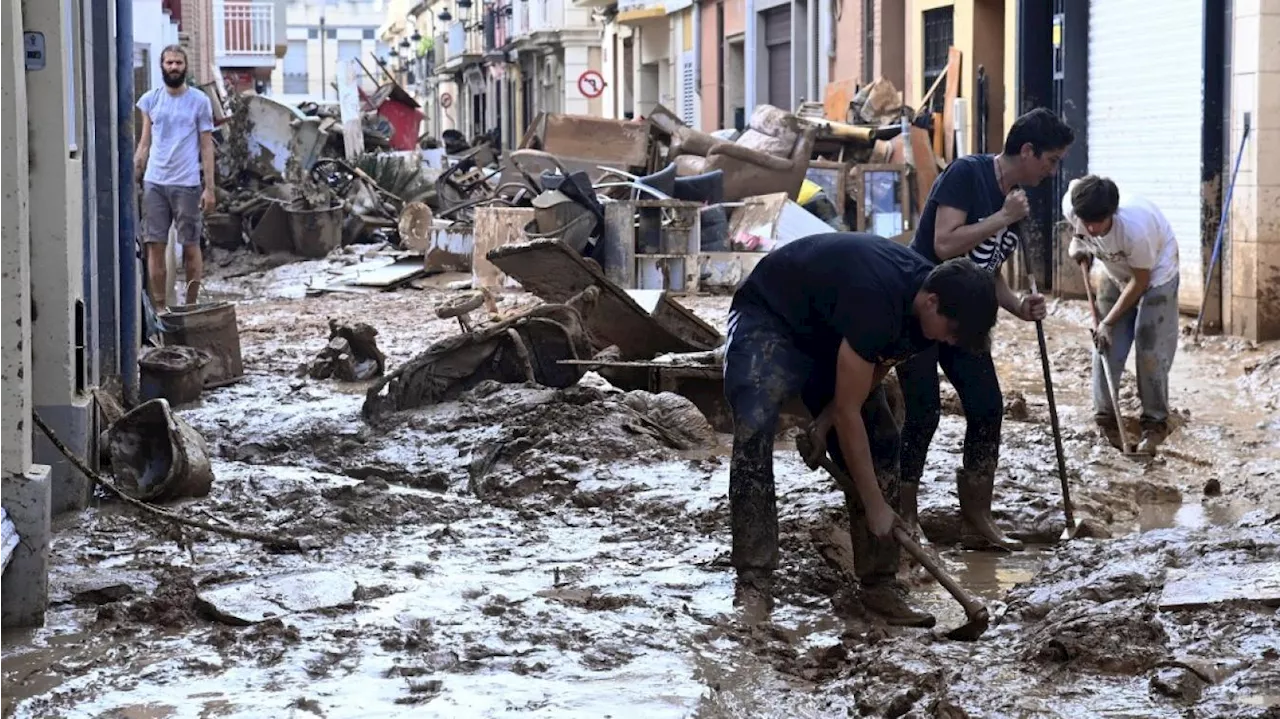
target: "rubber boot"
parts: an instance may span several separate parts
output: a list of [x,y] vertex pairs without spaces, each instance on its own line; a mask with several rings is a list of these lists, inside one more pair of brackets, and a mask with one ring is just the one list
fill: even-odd
[[990,471],[978,471],[962,468],[957,470],[957,485],[962,523],[961,532],[961,542],[964,547],[970,549],[996,548],[1011,551],[1019,551],[1023,549],[1022,543],[1007,536],[997,527],[991,515],[994,479],[994,469]]
[[772,592],[773,580],[771,571],[760,569],[739,570],[735,584],[734,606],[740,607],[747,623],[756,624],[768,618],[774,606]]
[[932,614],[914,607],[908,600],[908,591],[899,581],[892,579],[871,582],[864,581],[860,587],[859,598],[866,609],[882,617],[886,623],[895,626],[930,628],[936,624],[936,619]]
[[919,523],[918,508],[918,494],[919,484],[915,482],[908,482],[904,481],[899,484],[900,500],[900,510],[899,514],[909,534],[919,542],[923,537]]
[[1114,415],[1096,415],[1095,420],[1099,433],[1116,449],[1123,451],[1125,450],[1122,444],[1119,428]]
[[1163,443],[1169,434],[1166,423],[1160,422],[1150,422],[1144,421],[1142,424],[1142,436],[1136,450],[1139,454],[1155,455],[1159,446]]

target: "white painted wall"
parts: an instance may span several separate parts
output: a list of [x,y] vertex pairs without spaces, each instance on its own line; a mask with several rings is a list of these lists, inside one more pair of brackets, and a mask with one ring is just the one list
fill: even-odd
[[168,45],[178,43],[178,26],[161,7],[161,0],[133,0],[133,31],[135,45],[145,45],[148,49],[148,57],[150,84],[152,88],[161,86],[163,82],[160,66],[160,52]]

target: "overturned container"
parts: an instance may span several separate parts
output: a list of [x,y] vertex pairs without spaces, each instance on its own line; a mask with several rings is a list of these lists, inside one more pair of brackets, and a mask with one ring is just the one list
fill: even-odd
[[295,254],[309,258],[323,258],[330,252],[341,245],[343,232],[344,206],[336,201],[331,206],[312,209],[300,203],[292,203],[284,206],[288,221],[289,229]]
[[202,368],[209,363],[209,356],[205,351],[183,345],[172,345],[163,347],[147,348],[139,359],[141,396],[144,401],[162,397],[176,406],[198,399],[204,387]]
[[203,497],[209,493],[214,479],[206,442],[186,421],[174,414],[167,400],[160,398],[143,403],[113,424],[107,431],[108,450],[117,488],[126,494],[140,500],[149,501],[169,500],[186,497]]

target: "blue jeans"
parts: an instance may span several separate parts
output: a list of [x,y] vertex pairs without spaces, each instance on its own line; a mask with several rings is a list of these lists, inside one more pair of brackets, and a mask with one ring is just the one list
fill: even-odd
[[[1141,422],[1144,429],[1164,431],[1169,414],[1168,391],[1168,377],[1177,349],[1179,328],[1178,319],[1178,298],[1179,278],[1175,278],[1162,285],[1148,288],[1137,304],[1121,317],[1115,326],[1108,358],[1112,378],[1118,385],[1131,348],[1135,350],[1137,386],[1142,408]],[[1114,421],[1114,408],[1103,371],[1101,354],[1095,348],[1093,355],[1093,400],[1096,417]],[[1105,276],[1099,289],[1097,302],[1103,318],[1113,308],[1121,292],[1121,287]]]
[[[769,309],[750,302],[735,302],[730,311],[724,366],[726,397],[735,421],[729,492],[732,539],[731,563],[739,570],[771,570],[778,566],[778,524],[772,450],[782,409],[787,402],[800,395],[811,415],[816,417],[834,397],[834,357],[813,358],[796,345],[789,327]],[[899,430],[882,386],[875,387],[861,408],[877,478],[889,507],[898,512]],[[863,585],[892,580],[898,567],[899,547],[892,538],[878,539],[868,531],[860,498],[846,494],[855,569]],[[836,465],[848,473],[834,428],[827,438],[828,451]]]

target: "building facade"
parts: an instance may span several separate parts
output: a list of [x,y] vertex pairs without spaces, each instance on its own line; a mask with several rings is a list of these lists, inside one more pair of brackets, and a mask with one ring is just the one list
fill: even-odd
[[378,39],[378,32],[388,14],[388,0],[288,0],[286,11],[286,50],[276,65],[271,84],[272,93],[285,100],[302,99],[337,101],[336,84],[338,63],[358,59],[369,72],[359,71],[356,79],[365,92],[371,92],[386,78],[380,77],[380,66],[374,58],[388,61],[391,47]]

